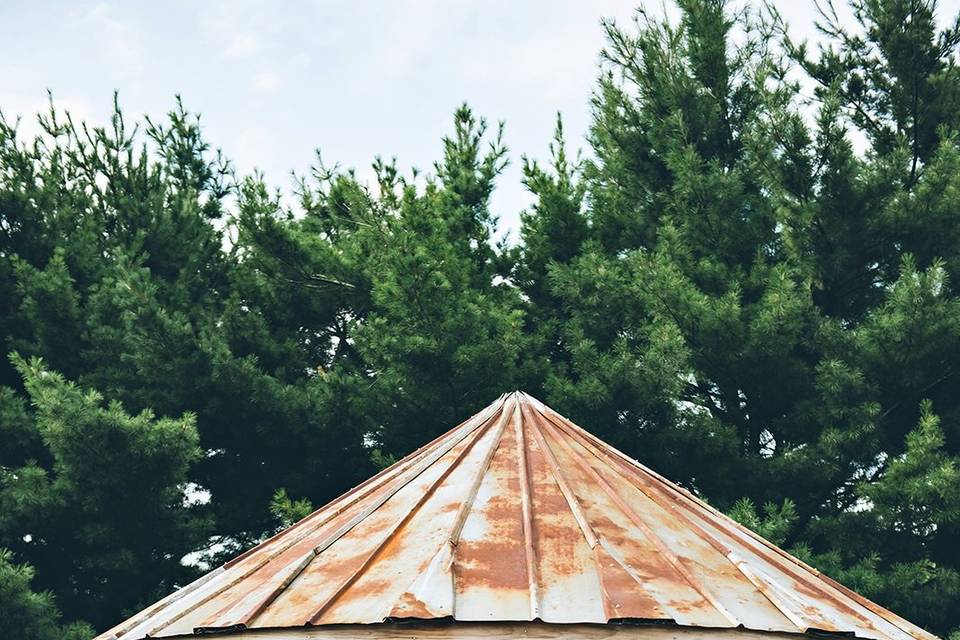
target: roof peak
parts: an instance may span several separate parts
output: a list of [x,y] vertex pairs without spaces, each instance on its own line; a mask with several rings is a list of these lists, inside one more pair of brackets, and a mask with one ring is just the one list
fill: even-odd
[[540,621],[562,623],[603,623],[621,620],[648,620],[687,626],[805,633],[816,630],[883,639],[934,638],[925,632],[827,578],[571,422],[529,394],[516,390],[505,393],[472,417],[289,528],[108,632],[102,638],[140,638],[250,628],[377,623],[398,619],[452,619],[458,621]]

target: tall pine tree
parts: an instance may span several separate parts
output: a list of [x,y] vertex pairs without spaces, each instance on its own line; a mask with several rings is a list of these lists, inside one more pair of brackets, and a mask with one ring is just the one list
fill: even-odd
[[[544,382],[547,399],[615,443],[766,533],[867,595],[943,634],[960,625],[957,612],[941,604],[959,598],[957,397],[954,361],[958,319],[954,286],[957,145],[958,23],[937,32],[934,3],[872,0],[852,4],[858,27],[845,29],[828,6],[822,25],[827,44],[815,55],[788,37],[779,18],[707,0],[684,0],[677,24],[640,12],[632,29],[608,23],[603,75],[595,94],[590,163],[575,173],[557,153],[554,172],[532,168],[527,182],[539,200],[524,221],[519,281],[541,317],[542,351],[555,366]],[[855,153],[852,141],[865,138],[867,150]]]

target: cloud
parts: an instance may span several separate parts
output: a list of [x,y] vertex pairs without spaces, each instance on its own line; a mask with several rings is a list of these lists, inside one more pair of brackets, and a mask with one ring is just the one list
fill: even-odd
[[281,79],[279,75],[269,71],[256,74],[252,79],[252,88],[255,92],[262,93],[270,93],[276,91],[279,87],[281,83]]
[[246,34],[237,34],[228,43],[223,53],[224,57],[229,58],[240,58],[248,56],[256,52],[260,49],[260,41],[253,36]]
[[119,69],[129,76],[136,76],[141,73],[143,66],[143,56],[142,43],[144,39],[138,24],[128,15],[122,14],[122,10],[106,2],[100,2],[79,16],[78,23],[92,30],[91,41],[98,43],[105,57],[115,69]]

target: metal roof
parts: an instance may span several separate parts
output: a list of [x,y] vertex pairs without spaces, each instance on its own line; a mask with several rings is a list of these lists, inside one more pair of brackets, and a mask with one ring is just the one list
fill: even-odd
[[566,623],[652,622],[694,627],[792,633],[827,632],[881,639],[936,638],[928,633],[826,577],[567,420],[529,395],[518,392],[503,395],[475,416],[289,528],[100,636],[127,639],[249,629],[300,628],[319,625],[372,624],[408,619],[444,619],[458,622],[531,621]]

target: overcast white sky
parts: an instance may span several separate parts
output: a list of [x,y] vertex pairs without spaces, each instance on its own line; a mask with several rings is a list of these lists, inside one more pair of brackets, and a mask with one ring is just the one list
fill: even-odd
[[[441,136],[450,131],[452,111],[464,100],[492,123],[504,119],[511,162],[492,200],[503,229],[515,229],[519,212],[531,201],[520,183],[520,154],[545,158],[557,110],[562,113],[571,146],[581,147],[590,118],[588,101],[597,73],[598,53],[604,43],[600,17],[629,21],[635,2],[611,0],[462,1],[442,0],[249,2],[238,0],[143,2],[40,2],[5,0],[0,4],[0,107],[8,117],[18,114],[28,118],[45,107],[47,88],[53,92],[56,103],[78,117],[102,123],[107,116],[115,88],[128,115],[160,115],[172,107],[174,94],[182,95],[188,108],[201,113],[207,139],[226,153],[241,172],[263,169],[269,182],[289,190],[291,170],[305,171],[319,147],[326,162],[356,168],[362,177],[371,176],[369,165],[374,156],[397,157],[402,167],[429,170],[441,151]],[[815,12],[812,0],[776,1],[797,35],[812,37]],[[941,15],[955,15],[960,0],[941,1]],[[662,1],[647,3],[656,12]]]

